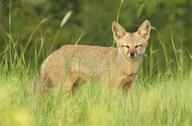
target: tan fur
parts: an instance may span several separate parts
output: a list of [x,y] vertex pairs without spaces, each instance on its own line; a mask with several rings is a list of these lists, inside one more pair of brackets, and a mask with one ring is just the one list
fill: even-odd
[[[74,46],[76,45],[65,45],[51,54],[42,64],[40,69],[38,86],[41,92],[48,91],[52,87],[56,87],[60,89],[64,89],[65,92],[71,91],[77,87],[81,84],[88,80],[95,80],[99,81],[103,84],[107,84],[110,87],[123,88],[126,95],[128,89],[137,76],[138,71],[140,66],[142,62],[142,58],[145,51],[150,34],[151,27],[150,22],[146,20],[139,28],[137,32],[131,33],[126,32],[121,25],[116,22],[113,22],[112,27],[113,35],[115,40],[117,44],[117,48],[96,46],[80,45]],[[135,53],[133,57],[130,56]]]

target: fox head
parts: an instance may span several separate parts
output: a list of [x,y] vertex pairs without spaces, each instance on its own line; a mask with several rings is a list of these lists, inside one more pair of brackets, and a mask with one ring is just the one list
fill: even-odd
[[144,53],[147,46],[149,37],[150,37],[151,25],[149,21],[147,20],[145,20],[141,26],[140,26],[136,32],[132,33],[126,32],[124,28],[119,24],[117,22],[113,22],[112,27],[113,36],[119,50],[125,57],[130,58],[136,58],[142,56],[143,56]]

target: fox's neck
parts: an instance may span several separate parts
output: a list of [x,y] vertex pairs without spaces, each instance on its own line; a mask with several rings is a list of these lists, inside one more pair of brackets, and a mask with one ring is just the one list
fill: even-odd
[[116,56],[117,54],[115,61],[117,68],[122,72],[129,75],[130,74],[137,74],[142,62],[143,57],[142,56],[134,58],[128,58],[124,56],[121,52],[117,51]]

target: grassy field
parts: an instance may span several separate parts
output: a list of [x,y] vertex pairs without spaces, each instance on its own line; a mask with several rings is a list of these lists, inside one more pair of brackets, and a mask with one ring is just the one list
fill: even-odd
[[[61,44],[57,39],[65,35],[61,29],[50,30],[52,34],[46,34],[46,29],[43,27],[50,19],[42,17],[42,19],[36,27],[29,27],[30,31],[23,31],[21,33],[17,31],[21,28],[23,22],[19,20],[14,20],[15,13],[12,12],[11,4],[11,0],[9,0],[9,5],[7,8],[7,21],[6,30],[0,33],[0,119],[0,126],[86,126],[170,126],[192,126],[192,68],[191,70],[192,55],[190,48],[185,48],[180,46],[184,41],[175,39],[174,29],[170,26],[169,30],[163,28],[166,33],[160,34],[164,31],[159,31],[158,28],[153,27],[153,32],[152,36],[156,39],[151,39],[140,71],[139,79],[135,82],[130,90],[127,99],[123,96],[120,90],[110,91],[102,85],[97,82],[88,82],[83,86],[72,96],[67,96],[53,90],[48,96],[39,96],[34,93],[35,82],[38,69],[43,59]],[[69,35],[72,39],[72,44],[77,44],[84,35],[84,32],[75,38]],[[117,14],[116,20],[119,20],[121,9],[123,5],[123,0],[121,0]],[[140,15],[144,5],[140,0],[141,5],[137,15]],[[188,23],[183,29],[183,22],[179,22],[183,30],[187,31]],[[182,32],[186,39],[186,33],[179,31],[176,35],[177,39]],[[164,10],[159,10],[157,17],[161,18],[160,13]],[[90,24],[90,28],[94,29],[96,34],[98,31]],[[76,28],[69,27],[72,32]],[[37,24],[32,20],[30,24]],[[115,46],[112,42],[108,45]],[[126,6],[126,17],[128,11]],[[180,10],[180,15],[184,12]],[[97,10],[98,12],[98,5],[96,5]],[[158,23],[163,22],[161,19]],[[188,14],[184,15],[188,18]],[[23,33],[27,32],[27,36]],[[99,43],[91,43],[96,45]],[[25,37],[22,40],[23,34]],[[154,23],[158,21],[153,20]],[[185,12],[191,12],[187,10]],[[40,20],[38,16],[36,18]],[[97,20],[92,21],[97,22]],[[21,25],[20,27],[17,23]],[[191,46],[186,44],[189,47]]]
[[[121,91],[110,92],[104,87],[96,82],[90,82],[82,87],[72,96],[61,95],[57,92],[53,91],[49,96],[39,97],[33,93],[33,85],[36,78],[26,73],[19,74],[21,73],[18,71],[14,71],[7,74],[1,69],[0,80],[0,125],[5,126],[71,126],[76,125],[107,126],[121,126],[125,125],[136,126],[187,126],[192,126],[192,90],[191,79],[188,77],[179,77],[179,78],[172,76],[166,76],[158,77],[152,81],[145,81],[141,79],[135,82],[129,93],[127,100],[121,93]],[[144,85],[148,84],[148,86]]]

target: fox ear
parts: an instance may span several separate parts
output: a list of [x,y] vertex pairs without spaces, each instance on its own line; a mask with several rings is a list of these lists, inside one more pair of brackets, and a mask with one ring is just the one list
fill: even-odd
[[117,40],[123,37],[126,33],[125,29],[118,23],[114,21],[112,24],[112,30],[114,39]]
[[137,31],[138,35],[139,35],[143,38],[147,40],[148,40],[150,36],[151,26],[150,21],[149,20],[145,20],[141,26],[139,27]]

